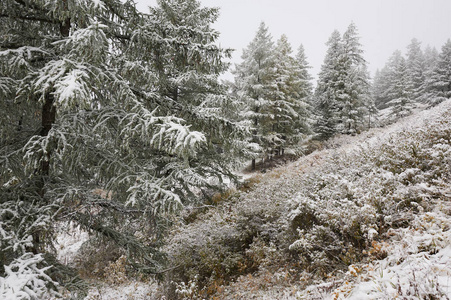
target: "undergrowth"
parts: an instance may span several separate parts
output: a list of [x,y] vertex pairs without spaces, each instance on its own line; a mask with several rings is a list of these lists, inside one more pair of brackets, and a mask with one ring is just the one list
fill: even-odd
[[[168,299],[225,299],[234,294],[236,299],[246,299],[245,289],[280,291],[280,299],[302,294],[301,290],[317,281],[321,281],[348,272],[351,266],[356,274],[360,271],[358,265],[370,261],[386,259],[388,252],[386,244],[394,230],[408,229],[419,216],[431,210],[441,201],[449,201],[451,166],[451,117],[449,111],[420,129],[401,131],[384,140],[382,145],[363,144],[358,150],[351,152],[337,150],[320,164],[301,172],[302,166],[295,165],[273,170],[225,197],[215,196],[215,207],[199,214],[187,225],[177,227],[167,239],[165,248],[173,267],[164,280],[164,293]],[[341,281],[337,281],[336,286],[328,285],[328,292],[332,293]]]

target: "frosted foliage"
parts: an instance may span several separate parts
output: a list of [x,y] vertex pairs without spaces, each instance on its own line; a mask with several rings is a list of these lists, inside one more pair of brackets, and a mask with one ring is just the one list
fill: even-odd
[[327,43],[328,49],[325,59],[318,77],[318,82],[315,93],[315,110],[318,116],[318,120],[316,126],[316,132],[319,139],[325,139],[337,133],[355,134],[371,124],[365,124],[367,114],[371,118],[374,113],[375,108],[369,92],[369,74],[367,70],[366,62],[363,57],[363,51],[360,45],[356,27],[352,22],[342,37],[337,30],[333,32]]
[[0,298],[10,300],[41,299],[50,296],[47,285],[51,283],[55,284],[51,278],[45,273],[50,267],[41,268],[37,265],[44,260],[40,254],[36,255],[30,253],[26,253],[8,265],[4,266],[5,270],[5,277],[0,277]]
[[308,98],[311,94],[310,77],[307,71],[308,67],[302,47],[297,58],[292,55],[292,49],[285,35],[280,36],[275,46],[265,24],[262,22],[253,40],[243,52],[241,63],[237,65],[234,71],[235,77],[234,89],[238,99],[245,104],[245,117],[254,128],[252,141],[260,145],[261,151],[261,156],[270,155],[289,149],[296,151],[299,150],[297,146],[300,141],[304,139],[309,130],[307,105]]
[[448,40],[442,47],[441,52],[438,57],[435,64],[430,73],[425,85],[426,85],[426,94],[425,98],[427,103],[431,105],[436,105],[441,102],[451,98],[451,40]]
[[263,124],[268,120],[270,120],[272,115],[270,110],[271,100],[270,94],[273,88],[274,79],[272,75],[273,73],[274,59],[273,55],[274,45],[272,38],[266,25],[262,22],[257,31],[254,38],[248,46],[243,51],[241,63],[235,66],[234,74],[235,78],[234,88],[237,92],[237,97],[243,104],[243,111],[245,111],[245,117],[253,127],[252,133],[253,133],[252,141],[260,146],[262,154],[267,150],[269,133]]
[[69,107],[73,107],[78,104],[85,107],[89,107],[88,103],[80,103],[75,100],[78,99],[84,99],[81,101],[86,101],[89,97],[89,89],[85,81],[89,78],[85,72],[81,70],[71,70],[68,74],[64,76],[61,80],[56,82],[55,87],[55,94],[58,100],[58,105],[68,108]]
[[[185,205],[202,202],[209,192],[223,189],[225,180],[231,181],[237,177],[229,170],[239,163],[241,153],[252,154],[255,147],[249,140],[251,125],[235,115],[237,105],[226,92],[226,87],[217,79],[229,66],[223,59],[230,57],[231,50],[220,48],[216,43],[220,34],[210,27],[218,17],[218,9],[202,7],[199,1],[161,0],[145,14],[138,11],[133,1],[104,1],[90,0],[58,1],[24,1],[4,0],[0,5],[2,13],[0,35],[6,37],[0,41],[0,194],[2,198],[0,205],[0,255],[7,265],[27,252],[43,253],[48,263],[55,256],[50,246],[54,238],[53,225],[61,221],[80,225],[83,229],[101,236],[126,252],[136,270],[154,273],[163,270],[163,257],[157,248],[162,234]],[[134,237],[137,228],[156,237],[152,243],[146,242],[144,236]],[[65,272],[64,267],[55,263],[52,272],[58,275]],[[93,193],[99,189],[105,193]]]

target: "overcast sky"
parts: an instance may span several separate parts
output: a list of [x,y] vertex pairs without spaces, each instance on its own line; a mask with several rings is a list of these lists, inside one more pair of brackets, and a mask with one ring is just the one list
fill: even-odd
[[[365,58],[368,62],[372,76],[376,69],[383,67],[390,55],[397,49],[405,53],[406,47],[414,37],[422,42],[423,48],[427,45],[436,47],[439,52],[442,46],[451,35],[451,0],[200,0],[203,6],[220,8],[220,17],[213,27],[221,33],[219,41],[222,47],[235,49],[232,62],[238,64],[241,60],[242,51],[253,39],[261,21],[265,22],[269,29],[275,43],[282,34],[286,34],[294,52],[303,43],[309,64],[313,67],[311,73],[315,78],[319,71],[327,49],[325,44],[335,28],[343,33],[351,22],[355,23],[358,29]],[[157,0],[137,0],[139,9],[146,12],[146,7],[155,5]],[[231,79],[231,75],[226,78]]]

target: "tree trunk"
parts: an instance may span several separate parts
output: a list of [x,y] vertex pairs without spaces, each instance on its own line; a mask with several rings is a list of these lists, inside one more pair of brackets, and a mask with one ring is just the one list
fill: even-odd
[[[42,108],[42,113],[41,128],[40,135],[44,137],[48,135],[52,127],[56,117],[56,113],[54,105],[54,98],[52,94],[48,93],[45,96],[45,101]],[[41,164],[40,175],[44,176],[48,176],[50,169],[49,164],[51,152],[49,151],[43,159]]]
[[[56,119],[56,110],[54,104],[54,96],[51,91],[44,94],[44,103],[42,107],[41,114],[41,129],[39,133],[41,137],[47,137],[54,124]],[[47,149],[47,153],[41,157],[41,163],[37,172],[41,178],[37,184],[37,191],[41,199],[41,201],[45,201],[45,192],[46,194],[45,184],[50,174],[50,161],[52,153],[52,149]],[[33,241],[33,245],[31,250],[35,255],[41,252],[41,238],[42,231],[38,231],[32,233]],[[70,30],[70,19],[68,18],[60,23],[60,34],[64,37],[69,36]]]
[[252,160],[252,171],[255,171],[256,167],[256,161],[254,157]]

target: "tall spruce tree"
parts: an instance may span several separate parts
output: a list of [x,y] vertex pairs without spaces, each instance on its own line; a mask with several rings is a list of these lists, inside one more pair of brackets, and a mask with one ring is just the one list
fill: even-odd
[[300,45],[297,52],[295,57],[297,69],[298,85],[297,89],[298,91],[299,98],[304,108],[300,115],[300,119],[301,123],[299,125],[303,134],[312,134],[312,126],[314,122],[313,107],[313,86],[312,82],[313,78],[310,74],[309,70],[311,67],[307,59],[303,45]]
[[372,95],[377,109],[384,109],[388,107],[387,103],[391,100],[387,96],[387,91],[390,87],[391,83],[389,79],[389,75],[390,71],[386,64],[381,70],[376,71],[373,79],[373,83],[371,87]]
[[451,98],[451,40],[448,40],[442,47],[441,52],[438,57],[434,66],[431,71],[430,76],[426,83],[426,101],[431,105],[436,105],[446,100]]
[[336,29],[330,37],[327,43],[328,49],[318,77],[317,85],[315,90],[314,105],[315,114],[317,115],[317,121],[314,127],[315,132],[318,139],[327,139],[337,133],[336,125],[338,122],[337,114],[338,108],[338,91],[339,71],[337,68],[342,50],[341,35]]
[[428,78],[428,73],[434,68],[438,58],[439,54],[436,48],[428,45],[425,49],[423,54],[424,58],[426,73],[426,78]]
[[278,154],[282,154],[286,147],[296,147],[299,142],[307,132],[308,125],[306,121],[307,115],[307,109],[306,96],[302,94],[309,93],[304,88],[305,82],[303,71],[296,60],[292,55],[292,50],[286,36],[282,35],[278,41],[274,50],[274,67],[272,76],[273,80],[269,95],[269,104],[267,107],[269,116],[262,125],[270,140],[267,152]]
[[329,48],[326,54],[325,60],[319,75],[318,83],[315,93],[316,111],[319,116],[316,126],[316,131],[319,137],[323,139],[327,138],[337,133],[353,134],[359,131],[364,125],[365,116],[370,113],[375,115],[375,107],[372,100],[370,92],[369,76],[360,43],[355,24],[351,23],[342,37],[338,31],[334,31],[327,44]]
[[[13,277],[27,278],[26,283],[18,292],[43,298],[52,279],[64,280],[56,275],[60,269],[56,263],[50,273],[45,266],[50,264],[52,233],[59,221],[73,222],[115,243],[127,253],[130,262],[139,270],[154,273],[162,270],[163,257],[158,248],[162,229],[169,215],[187,203],[199,199],[199,190],[213,187],[212,178],[216,177],[219,184],[225,176],[232,176],[228,167],[233,160],[232,150],[244,147],[238,142],[248,129],[224,117],[218,106],[227,101],[223,88],[218,83],[218,75],[228,67],[222,59],[230,53],[215,46],[218,33],[209,26],[218,16],[218,9],[202,8],[196,0],[158,0],[158,7],[145,14],[138,12],[133,1],[47,0],[5,0],[0,3],[0,180],[0,233],[2,237],[0,248],[0,277],[8,279]],[[142,243],[135,235],[136,230],[145,233],[150,243]]]
[[[271,87],[273,83],[273,70],[274,66],[273,55],[274,44],[266,26],[263,21],[259,27],[253,40],[243,51],[242,58],[242,63],[236,65],[234,72],[236,89],[241,100],[248,104],[247,117],[253,122],[253,142],[260,145],[260,155],[264,154],[264,149],[272,142],[270,138],[262,125],[270,118],[268,106],[269,106],[269,95]],[[252,160],[252,169],[255,169],[255,156]]]
[[299,85],[298,89],[299,89],[300,98],[310,102],[312,101],[313,89],[312,80],[313,78],[308,70],[312,68],[308,62],[303,45],[300,45],[297,52],[295,57],[298,69]]
[[424,56],[421,47],[421,42],[414,38],[411,42],[407,47],[408,50],[406,59],[407,69],[409,84],[412,89],[412,101],[421,101],[424,95],[424,89],[425,75],[426,69]]
[[411,113],[414,106],[413,101],[413,89],[412,82],[409,77],[406,59],[402,56],[401,52],[397,49],[389,59],[388,66],[390,70],[389,77],[390,85],[386,91],[386,96],[388,100],[387,104],[391,109],[391,114],[393,119],[398,119],[399,117],[403,117]]
[[339,120],[339,131],[343,133],[351,134],[359,131],[363,124],[365,115],[368,115],[368,110],[371,105],[369,91],[369,77],[365,61],[363,57],[363,53],[355,24],[351,23],[343,35],[342,42],[342,51],[337,67],[340,74],[337,88],[339,92],[338,98],[339,104],[338,114]]

